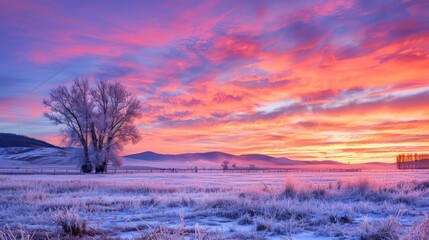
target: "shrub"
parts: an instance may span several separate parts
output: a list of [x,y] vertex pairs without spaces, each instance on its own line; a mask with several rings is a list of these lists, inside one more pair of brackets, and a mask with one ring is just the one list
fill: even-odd
[[343,184],[341,180],[339,180],[335,183],[337,183],[337,190],[340,190],[341,189]]
[[413,196],[406,194],[402,193],[398,195],[394,200],[395,203],[397,203],[412,204],[414,201],[415,203],[416,198]]
[[271,220],[265,218],[259,217],[257,218],[256,218],[254,222],[255,222],[255,230],[258,231],[272,231],[273,229],[273,224]]
[[145,231],[138,230],[141,235],[138,239],[147,240],[166,240],[189,239],[194,239],[199,240],[208,239],[213,240],[222,239],[217,232],[209,232],[205,229],[200,229],[199,225],[196,223],[193,229],[187,229],[182,218],[180,222],[177,227],[173,228],[168,227],[166,224],[162,223],[157,224],[154,228],[149,227],[149,230]]
[[366,218],[361,225],[362,229],[361,228],[362,232],[358,234],[360,240],[394,240],[399,239],[400,234],[399,233],[399,229],[401,226],[399,222],[397,217],[388,217],[387,219],[381,220],[376,221],[369,223]]
[[248,214],[247,213],[243,215],[238,219],[238,224],[242,225],[246,225],[254,223],[253,222],[253,221],[252,217]]
[[280,199],[291,198],[295,197],[297,193],[295,185],[292,180],[288,178],[285,184],[284,190],[281,192],[279,197]]
[[429,188],[429,181],[424,181],[416,183],[416,184],[414,188],[415,191],[423,191]]
[[221,208],[221,209],[230,207],[231,206],[236,205],[237,203],[235,200],[231,199],[223,199],[220,198],[216,199],[207,201],[207,203],[206,207],[209,208]]
[[350,217],[346,215],[339,217],[335,215],[330,215],[329,220],[330,223],[339,223],[348,224],[353,223],[352,217],[351,219]]
[[3,240],[18,240],[16,239],[25,240],[30,240],[34,238],[34,234],[32,234],[26,229],[21,225],[19,230],[14,231],[7,225],[5,225],[0,231],[0,239]]
[[65,210],[57,212],[53,217],[56,224],[61,227],[63,231],[65,234],[69,234],[73,236],[81,236],[85,234],[86,232],[86,221],[81,220],[75,209],[65,209]]
[[429,218],[426,217],[422,222],[418,222],[414,223],[411,229],[407,235],[404,239],[405,240],[428,240],[429,238]]
[[323,198],[326,194],[326,190],[325,189],[317,188],[318,189],[314,189],[312,192],[312,194],[315,199],[319,199]]
[[346,188],[349,192],[363,196],[364,195],[369,191],[371,190],[370,184],[368,179],[366,178],[358,178],[357,180],[353,181],[347,183]]
[[193,198],[189,197],[184,197],[182,196],[181,202],[181,206],[190,207],[195,205],[195,200]]
[[26,203],[27,203],[41,202],[47,199],[47,194],[41,191],[36,191],[32,190],[30,191],[26,191],[24,194],[23,198]]

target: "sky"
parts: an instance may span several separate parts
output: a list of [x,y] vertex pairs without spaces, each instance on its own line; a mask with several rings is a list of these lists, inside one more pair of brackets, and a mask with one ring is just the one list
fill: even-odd
[[106,79],[120,81],[143,102],[143,117],[136,122],[142,134],[142,139],[137,145],[126,145],[123,154],[151,151],[167,153],[222,151],[234,154],[260,153],[302,160],[330,160],[355,163],[372,161],[393,162],[399,152],[429,152],[429,1],[404,1],[196,1],[16,1],[0,0],[0,131],[27,135],[61,145],[59,135],[60,127],[54,126],[43,116],[44,108],[42,102],[51,89],[59,85],[69,85],[75,78]]

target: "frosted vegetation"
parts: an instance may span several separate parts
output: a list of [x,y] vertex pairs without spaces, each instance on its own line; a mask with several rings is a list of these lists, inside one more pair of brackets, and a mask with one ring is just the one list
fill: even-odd
[[132,122],[141,116],[142,106],[140,101],[131,93],[127,91],[124,85],[119,82],[110,82],[106,80],[96,81],[95,86],[90,86],[89,79],[83,79],[79,80],[75,80],[70,87],[63,86],[59,86],[51,90],[49,97],[43,101],[44,105],[50,110],[44,114],[53,124],[63,126],[62,134],[67,142],[68,146],[78,147],[74,150],[73,158],[81,161],[81,168],[82,172],[89,173],[94,169],[96,173],[107,172],[107,165],[122,166],[122,160],[118,154],[125,144],[130,142],[137,143],[140,139],[140,135],[138,129]]
[[325,173],[261,174],[154,174],[139,174],[47,176],[40,175],[20,176],[0,176],[0,239],[104,239],[108,238],[165,239],[426,239],[429,234],[429,184],[427,171],[400,172]]

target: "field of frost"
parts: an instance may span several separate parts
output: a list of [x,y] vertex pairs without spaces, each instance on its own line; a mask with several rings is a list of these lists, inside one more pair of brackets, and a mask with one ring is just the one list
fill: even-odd
[[325,172],[269,173],[252,173],[248,174],[232,173],[189,173],[185,174],[167,173],[80,175],[0,175],[0,239],[363,239],[429,239],[429,171],[366,171],[336,173]]

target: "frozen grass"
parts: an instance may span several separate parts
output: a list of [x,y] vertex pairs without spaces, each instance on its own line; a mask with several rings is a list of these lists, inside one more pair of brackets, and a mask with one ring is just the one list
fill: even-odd
[[388,239],[399,239],[401,227],[398,217],[389,216],[388,218],[375,221],[369,222],[367,218],[361,223],[361,229],[358,235],[361,240],[372,240],[381,239],[379,240]]
[[76,236],[84,236],[87,232],[86,225],[86,221],[81,220],[78,214],[74,208],[70,208],[68,209],[60,210],[56,211],[53,215],[53,219],[56,224],[57,225],[61,227],[64,233],[69,235]]
[[[223,186],[201,184],[198,180],[206,175],[181,175],[170,182],[158,176],[149,182],[122,180],[121,176],[105,175],[78,180],[80,176],[49,179],[49,176],[17,177],[0,177],[0,239],[110,239],[124,238],[147,239],[294,239],[305,234],[307,238],[346,239],[426,239],[429,233],[429,221],[425,214],[429,208],[429,181],[417,181],[411,176],[394,181],[376,181],[367,177],[338,177],[329,181],[297,181],[298,178],[287,177],[279,184],[273,184],[268,180],[258,181],[245,185],[224,184]],[[246,176],[238,174],[234,176],[218,176],[219,179],[229,178],[242,178]],[[181,178],[194,178],[193,183],[181,184]]]
[[26,229],[21,225],[13,230],[7,225],[5,225],[0,231],[0,239],[9,240],[19,240],[17,239],[24,240],[29,240],[34,238],[36,236],[33,234],[29,233],[27,229]]

